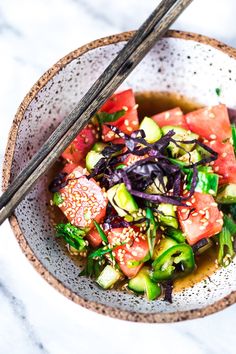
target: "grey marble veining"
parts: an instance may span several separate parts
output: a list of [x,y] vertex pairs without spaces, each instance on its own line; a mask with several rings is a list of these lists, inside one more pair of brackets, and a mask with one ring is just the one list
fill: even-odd
[[[236,306],[232,306],[224,311],[206,318],[177,324],[146,325],[122,322],[93,313],[72,303],[47,284],[36,272],[25,258],[20,249],[8,224],[6,222],[0,229],[0,354],[62,354],[111,353],[118,354],[132,352],[137,354],[152,352],[204,354],[235,354],[235,348]],[[0,0],[0,120],[1,124],[0,155],[0,166],[2,163],[7,137],[15,111],[25,94],[46,69],[68,52],[93,39],[124,30],[135,29],[158,3],[154,0],[139,1],[133,0],[14,0]],[[236,35],[235,18],[236,2],[232,0],[195,0],[173,27],[185,30],[189,30],[213,36],[230,44],[236,46]]]

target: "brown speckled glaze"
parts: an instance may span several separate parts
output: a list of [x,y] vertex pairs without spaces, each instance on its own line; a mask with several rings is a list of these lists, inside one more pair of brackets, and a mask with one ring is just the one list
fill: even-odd
[[[151,303],[140,297],[112,290],[107,292],[102,290],[91,280],[78,276],[80,269],[67,254],[65,248],[61,248],[53,237],[54,233],[47,210],[48,196],[46,192],[47,186],[47,175],[37,182],[32,190],[17,208],[10,222],[21,248],[39,273],[52,285],[71,300],[85,307],[104,314],[121,319],[144,322],[172,322],[201,317],[223,309],[236,301],[236,280],[235,261],[226,269],[220,269],[210,278],[195,285],[190,289],[174,294],[173,304],[164,303],[161,299]],[[10,134],[6,152],[3,176],[3,189],[5,189],[60,122],[70,111],[108,64],[131,36],[133,32],[127,32],[95,41],[76,50],[63,58],[42,76],[27,95],[18,109]],[[167,91],[182,94],[202,104],[215,104],[221,101],[234,108],[236,107],[235,93],[236,89],[236,50],[214,40],[198,35],[189,33],[169,31],[164,39],[160,40],[128,78],[122,87],[131,87],[136,91]],[[215,87],[220,87],[222,92],[220,99],[215,93]]]

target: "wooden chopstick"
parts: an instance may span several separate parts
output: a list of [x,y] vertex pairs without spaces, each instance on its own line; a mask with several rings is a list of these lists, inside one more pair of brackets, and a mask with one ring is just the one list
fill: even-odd
[[24,197],[37,180],[38,178],[42,176],[74,139],[82,128],[86,125],[94,114],[113,93],[143,58],[159,38],[161,38],[170,26],[182,12],[193,0],[163,0],[142,25],[101,75],[95,82],[70,114],[65,118],[48,139],[33,157],[30,162],[19,174],[0,198],[0,226]]

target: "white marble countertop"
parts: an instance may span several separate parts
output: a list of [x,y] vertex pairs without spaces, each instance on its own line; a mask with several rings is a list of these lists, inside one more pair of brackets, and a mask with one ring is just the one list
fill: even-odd
[[[78,306],[64,297],[46,283],[31,266],[22,253],[7,222],[1,227],[0,245],[0,354],[56,354],[95,353],[100,354],[112,353],[116,354],[129,353],[160,352],[180,354],[220,353],[231,354],[236,352],[234,343],[236,322],[236,305],[221,312],[203,319],[174,324],[161,324],[155,325],[128,323],[101,316]],[[1,124],[0,137],[0,161],[1,167],[8,133],[13,117],[20,102],[33,83],[41,76],[44,71],[65,54],[88,41],[110,34],[136,28],[156,5],[157,1],[153,0],[138,1],[129,0],[0,0],[0,120]],[[213,36],[236,47],[236,27],[234,26],[236,5],[235,0],[196,0],[174,26],[174,28],[193,31]]]

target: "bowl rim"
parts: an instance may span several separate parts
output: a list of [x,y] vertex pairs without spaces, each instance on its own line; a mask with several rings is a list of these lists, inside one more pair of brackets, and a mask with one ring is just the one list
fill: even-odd
[[[10,224],[18,242],[23,252],[34,267],[43,278],[51,285],[66,297],[78,304],[86,308],[101,314],[107,315],[114,318],[136,322],[157,323],[167,323],[198,318],[215,313],[227,307],[236,302],[236,291],[232,292],[228,295],[212,304],[200,309],[196,309],[184,311],[167,313],[141,313],[122,310],[88,300],[84,299],[69,289],[64,285],[45,268],[30,247],[21,230],[17,217],[13,213],[9,220]],[[73,60],[93,49],[120,42],[127,41],[134,33],[134,31],[128,31],[98,39],[88,43],[71,52],[62,58],[41,76],[24,98],[17,111],[10,130],[3,164],[2,179],[2,189],[6,190],[9,185],[12,164],[15,148],[16,140],[20,123],[28,106],[37,94],[47,83],[52,77]],[[219,41],[209,37],[194,33],[173,30],[169,30],[164,37],[171,38],[176,38],[195,41],[195,42],[209,45],[223,52],[236,60],[236,49],[233,48]]]

